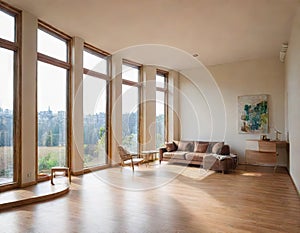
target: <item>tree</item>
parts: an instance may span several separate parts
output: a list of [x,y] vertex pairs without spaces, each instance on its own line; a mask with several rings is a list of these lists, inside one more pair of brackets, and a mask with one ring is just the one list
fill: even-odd
[[45,141],[46,146],[53,146],[53,137],[51,129],[50,132],[49,130],[46,138],[46,143]]

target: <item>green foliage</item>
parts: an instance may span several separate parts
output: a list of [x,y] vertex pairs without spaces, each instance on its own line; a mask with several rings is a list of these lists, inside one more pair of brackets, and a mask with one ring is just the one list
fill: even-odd
[[52,152],[49,153],[45,156],[41,157],[39,160],[39,169],[40,173],[42,171],[47,171],[51,169],[52,167],[60,165],[59,164],[59,160],[58,162],[57,154]]
[[0,171],[0,177],[12,177],[13,170],[11,169],[12,170],[2,169]]
[[106,127],[101,126],[103,127],[100,127],[99,133],[99,137],[100,139],[104,136],[106,131],[105,128]]
[[131,134],[129,135],[125,135],[127,136],[123,137],[122,143],[125,148],[132,152],[137,152],[137,134]]

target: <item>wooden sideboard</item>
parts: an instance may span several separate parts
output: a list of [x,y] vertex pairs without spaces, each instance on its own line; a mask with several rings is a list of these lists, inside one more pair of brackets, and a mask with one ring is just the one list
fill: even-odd
[[277,162],[278,160],[277,158],[279,154],[279,148],[283,148],[281,147],[287,148],[288,143],[285,141],[265,141],[261,140],[249,139],[250,140],[246,140],[246,147],[245,154],[246,164],[259,165],[277,166]]

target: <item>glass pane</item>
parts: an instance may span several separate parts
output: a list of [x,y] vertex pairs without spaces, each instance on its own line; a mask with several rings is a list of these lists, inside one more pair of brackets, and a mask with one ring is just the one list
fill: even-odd
[[38,29],[38,52],[57,59],[67,62],[67,45],[66,41],[64,41],[55,37],[50,34],[45,32],[42,30]]
[[83,60],[84,68],[98,72],[103,74],[107,74],[107,60],[105,59],[90,53],[86,51],[84,51],[83,54]]
[[131,152],[137,153],[138,151],[138,117],[139,119],[138,112],[138,103],[139,99],[138,94],[138,88],[136,87],[125,85],[123,83],[122,88],[122,143],[125,148]]
[[123,64],[122,67],[122,79],[136,82],[139,82],[139,69],[137,67],[133,67],[126,65]]
[[48,173],[52,166],[65,166],[66,164],[66,112],[66,94],[67,82],[66,84],[67,70],[41,62],[38,62],[38,169],[39,173]]
[[162,147],[164,145],[165,139],[165,103],[164,105],[165,99],[165,93],[160,91],[156,91],[156,148]]
[[13,182],[14,163],[13,144],[13,117],[13,102],[14,64],[14,52],[6,49],[0,48],[0,185],[3,184]]
[[15,42],[15,17],[12,16],[0,10],[0,38],[11,41],[11,42]]
[[156,87],[166,88],[165,87],[165,77],[162,75],[156,75]]
[[106,141],[107,132],[106,131],[106,106],[107,90],[106,88],[107,82],[104,80],[90,76],[84,75],[83,84],[83,101],[84,123],[84,167],[88,167],[107,164]]

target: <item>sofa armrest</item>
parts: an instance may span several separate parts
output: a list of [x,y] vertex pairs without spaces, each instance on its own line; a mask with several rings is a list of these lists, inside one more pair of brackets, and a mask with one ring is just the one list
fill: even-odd
[[223,146],[220,152],[220,155],[230,155],[230,146],[228,145],[223,145]]
[[161,147],[160,149],[159,147],[159,160],[162,161],[163,159],[163,153],[168,151],[167,150],[165,147]]

